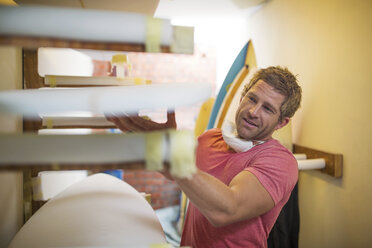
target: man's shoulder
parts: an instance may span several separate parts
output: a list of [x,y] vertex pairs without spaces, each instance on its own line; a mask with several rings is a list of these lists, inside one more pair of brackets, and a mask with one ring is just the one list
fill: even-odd
[[209,129],[202,133],[199,137],[199,138],[208,137],[217,137],[221,136],[222,138],[222,133],[221,129],[217,128],[211,128],[213,129]]
[[270,139],[270,140],[262,144],[255,147],[256,148],[255,153],[254,160],[261,160],[263,159],[267,163],[271,161],[274,163],[280,161],[283,163],[287,164],[291,167],[296,167],[297,169],[297,162],[292,152],[282,145],[278,140],[274,139]]
[[273,151],[282,152],[289,155],[289,156],[294,157],[291,151],[283,145],[277,140],[272,138],[261,145],[256,146],[262,150],[268,150]]

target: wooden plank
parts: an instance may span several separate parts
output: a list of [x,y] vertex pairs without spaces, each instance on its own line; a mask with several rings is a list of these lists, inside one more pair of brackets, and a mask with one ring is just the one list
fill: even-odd
[[24,168],[23,170],[22,168],[23,174],[23,224],[27,222],[30,217],[31,217],[33,213],[32,208],[32,201],[33,203],[32,196],[32,186],[31,177],[32,177],[30,169]]
[[38,130],[42,128],[42,122],[41,118],[37,120],[38,119],[32,118],[34,119],[25,119],[24,117],[23,122],[23,131],[24,133],[33,132],[38,132]]
[[[87,129],[113,129],[118,128],[114,125],[106,125],[102,126],[90,125],[77,124],[74,124],[70,125],[58,125],[51,127],[46,126],[48,125],[43,125],[38,129],[50,129],[48,128],[57,129],[78,129],[82,128]],[[37,124],[38,123],[34,122],[31,121],[27,123]]]
[[[141,170],[145,169],[145,161],[140,161],[136,162],[117,163],[97,164],[56,164],[58,163],[52,164],[21,164],[13,165],[15,164],[4,165],[0,166],[0,171],[19,170],[30,170],[32,176],[36,176],[40,171],[48,171],[71,170],[81,170],[100,171],[107,170],[124,169],[128,170],[130,169]],[[163,163],[166,165],[168,163]]]
[[23,88],[26,89],[34,89],[42,87],[44,87],[44,80],[38,73],[38,62],[37,49],[23,49]]
[[[99,50],[116,51],[139,52],[145,52],[145,44],[122,43],[112,42],[101,42],[83,41],[63,39],[53,38],[30,37],[24,36],[8,36],[0,35],[0,45],[4,45],[19,46],[28,49],[36,49],[40,47],[70,48],[75,49],[86,49]],[[161,53],[171,53],[170,46],[164,46],[164,44],[161,48]]]
[[310,159],[322,158],[325,159],[326,163],[325,169],[320,170],[324,173],[337,178],[342,177],[343,169],[343,155],[341,154],[334,154],[309,148],[294,144],[293,149],[294,153],[302,153],[306,154],[307,158]]
[[[44,79],[38,75],[38,58],[36,49],[23,49],[23,89],[30,89],[44,87]],[[27,119],[23,118],[23,132],[37,132],[42,126],[42,122],[41,118]]]
[[101,129],[106,129],[117,128],[114,124],[108,121],[107,120],[104,116],[82,117],[70,117],[50,116],[43,116],[42,127],[42,128],[47,129],[53,128],[54,129],[59,129],[64,128],[62,129],[75,128],[80,128]]

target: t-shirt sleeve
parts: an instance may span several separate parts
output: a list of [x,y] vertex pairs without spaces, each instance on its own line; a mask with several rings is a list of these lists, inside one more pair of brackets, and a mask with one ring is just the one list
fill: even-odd
[[283,148],[276,148],[272,147],[271,149],[266,149],[257,154],[245,170],[249,171],[257,177],[260,182],[268,192],[271,196],[276,206],[283,198],[288,198],[291,191],[292,191],[298,179],[298,168],[297,161],[289,151],[287,151]]

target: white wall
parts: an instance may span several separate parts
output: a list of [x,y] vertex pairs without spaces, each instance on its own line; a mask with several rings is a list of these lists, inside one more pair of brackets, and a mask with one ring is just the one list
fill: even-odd
[[[22,172],[0,172],[0,247],[7,247],[9,243],[15,234],[23,224],[23,209],[22,205],[23,201],[23,181]],[[20,48],[0,46],[0,91],[3,90],[20,89],[22,86],[22,53]],[[11,116],[0,116],[0,133],[5,133],[22,132],[22,121],[18,118]]]
[[194,20],[193,24],[195,27],[195,42],[199,47],[208,46],[213,46],[216,50],[216,92],[217,94],[233,62],[240,51],[247,42],[247,24],[242,16],[239,16],[235,18],[211,18],[198,20]]
[[372,144],[372,117],[371,112],[372,102],[371,98],[372,88],[371,60],[372,54],[372,1],[364,0],[349,1],[345,0],[320,0],[308,1],[286,0],[273,0],[268,2],[258,11],[248,19],[249,36],[253,39],[258,65],[264,67],[271,65],[284,65],[298,75],[303,91],[302,107],[296,115],[292,123],[294,143],[308,147],[333,153],[344,154],[344,176],[340,179],[336,179],[317,171],[299,173],[299,197],[301,221],[300,248],[325,247],[330,248],[371,247],[372,241],[371,229],[372,225],[372,159],[370,155]]

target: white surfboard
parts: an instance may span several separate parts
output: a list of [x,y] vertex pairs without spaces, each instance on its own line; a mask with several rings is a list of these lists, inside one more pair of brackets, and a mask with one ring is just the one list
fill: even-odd
[[53,87],[57,86],[66,87],[70,87],[93,86],[119,86],[140,85],[147,84],[152,81],[142,78],[128,77],[120,78],[109,76],[69,76],[49,75],[45,75],[44,80],[45,85]]
[[[0,135],[0,166],[5,165],[9,165],[26,164],[30,166],[35,165],[55,163],[68,164],[86,164],[109,163],[129,162],[144,161],[146,151],[145,147],[147,133],[108,134],[72,135],[40,135],[29,133],[24,134],[4,134]],[[165,161],[169,161],[169,155],[165,153],[163,155]],[[167,143],[163,142],[164,152],[168,150]]]
[[[146,15],[126,12],[83,9],[75,8],[27,6],[5,6],[0,5],[0,36],[46,37],[59,38],[71,40],[93,41],[106,42],[116,42],[136,44],[143,44],[146,40]],[[160,41],[161,45],[169,45],[172,43],[173,29],[170,20],[162,19],[161,26]]]
[[149,247],[155,244],[165,244],[166,240],[160,223],[154,211],[141,194],[125,182],[109,175],[103,174],[97,174],[88,177],[66,189],[49,201],[30,218],[15,236],[9,247],[37,247],[41,248],[46,247]]
[[67,128],[71,127],[90,128],[115,128],[114,124],[113,123],[108,121],[104,116],[93,116],[89,117],[79,116],[43,116],[42,119],[42,126],[48,128]]
[[41,114],[53,114],[73,111],[86,112],[101,115],[107,113],[135,113],[143,109],[150,110],[166,108],[169,110],[173,110],[178,107],[192,105],[207,100],[211,94],[211,85],[207,83],[168,83],[164,84],[157,84],[128,86],[98,87],[76,88],[47,88],[23,90],[4,91],[0,93],[0,113],[14,113],[23,115],[27,117],[37,117]]

